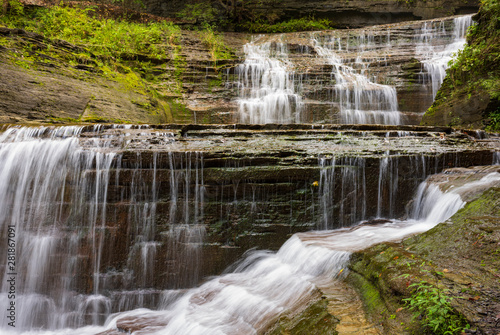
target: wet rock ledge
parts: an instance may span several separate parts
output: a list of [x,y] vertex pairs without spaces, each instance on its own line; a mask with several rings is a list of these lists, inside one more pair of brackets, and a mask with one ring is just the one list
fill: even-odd
[[[500,328],[500,242],[500,186],[492,184],[488,190],[477,190],[461,196],[470,202],[450,219],[427,232],[408,239],[400,243],[383,243],[353,255],[348,282],[356,287],[364,300],[365,309],[375,322],[383,325],[385,334],[423,334],[426,330],[420,326],[420,318],[414,319],[402,299],[411,297],[412,291],[411,284],[426,281],[452,298],[451,304],[456,313],[462,316],[471,327],[465,333],[498,335]],[[447,179],[446,187],[458,186],[466,180],[473,180],[495,171],[500,172],[499,165],[488,168],[462,169],[451,169],[432,177],[431,181],[441,183]]]

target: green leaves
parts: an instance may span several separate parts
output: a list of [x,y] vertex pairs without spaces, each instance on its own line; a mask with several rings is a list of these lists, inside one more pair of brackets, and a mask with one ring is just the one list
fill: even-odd
[[300,18],[274,24],[270,24],[264,21],[251,22],[247,22],[241,25],[245,30],[256,33],[278,33],[289,32],[304,31],[327,30],[332,28],[332,22],[326,19]]
[[411,297],[403,300],[409,308],[414,312],[413,316],[414,320],[421,317],[421,322],[424,327],[436,334],[458,334],[464,329],[468,327],[460,316],[455,313],[450,303],[453,299],[445,294],[447,290],[442,290],[435,287],[425,281],[412,284],[409,287],[413,289],[413,293]]

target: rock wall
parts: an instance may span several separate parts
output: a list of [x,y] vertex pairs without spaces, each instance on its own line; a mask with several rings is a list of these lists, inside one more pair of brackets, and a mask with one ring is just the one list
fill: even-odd
[[[444,0],[424,1],[406,1],[388,0],[366,1],[361,0],[349,1],[315,0],[303,1],[288,0],[284,1],[252,1],[244,3],[244,10],[251,13],[253,17],[271,18],[275,21],[281,21],[305,17],[325,18],[331,20],[337,28],[353,28],[373,25],[393,23],[412,20],[429,19],[453,15],[474,13],[478,10],[479,2],[475,0],[462,1],[458,0],[448,1]],[[148,12],[158,15],[171,17],[183,9],[186,3],[179,1],[172,1],[144,0]],[[242,4],[237,4],[238,8],[243,9]],[[218,3],[214,2],[214,6],[216,9]]]
[[80,121],[107,122],[166,122],[171,119],[169,108],[148,91],[148,84],[135,73],[114,74],[106,76],[97,65],[98,59],[87,58],[82,52],[83,48],[61,40],[50,40],[41,35],[19,29],[11,29],[0,27],[0,75],[2,79],[0,83],[0,121],[7,123],[46,122],[75,122]]

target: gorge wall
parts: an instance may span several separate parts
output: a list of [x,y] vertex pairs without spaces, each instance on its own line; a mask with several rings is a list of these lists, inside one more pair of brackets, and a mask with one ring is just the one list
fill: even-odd
[[[404,1],[392,0],[370,1],[342,1],[320,0],[297,1],[291,0],[277,1],[267,0],[265,1],[250,1],[246,2],[233,1],[214,1],[210,4],[216,9],[221,8],[231,11],[240,12],[248,17],[248,19],[270,21],[281,21],[306,17],[325,18],[331,20],[335,28],[352,28],[414,20],[429,19],[454,15],[468,14],[477,12],[480,3],[475,0],[463,1],[459,0],[447,1],[442,0],[426,1]],[[172,1],[144,0],[148,12],[158,15],[171,17],[185,8],[186,3],[181,1]],[[200,3],[194,0],[193,4]]]

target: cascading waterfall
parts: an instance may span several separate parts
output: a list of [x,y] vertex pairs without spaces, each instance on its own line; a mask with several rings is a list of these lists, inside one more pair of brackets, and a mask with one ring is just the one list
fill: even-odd
[[[186,153],[185,157],[172,155],[161,157],[154,152],[150,163],[142,162],[139,153],[136,166],[130,166],[121,155],[113,152],[113,142],[123,143],[123,138],[98,138],[99,128],[94,128],[92,138],[80,137],[83,127],[66,127],[54,128],[41,127],[37,128],[9,128],[0,136],[0,226],[3,236],[7,236],[7,227],[15,227],[17,251],[16,302],[18,316],[16,330],[43,329],[58,329],[103,324],[110,313],[143,306],[156,307],[160,294],[157,287],[172,288],[191,287],[199,283],[199,265],[201,261],[201,247],[205,233],[204,226],[197,221],[203,216],[202,157],[200,153]],[[163,187],[157,179],[159,159],[170,161],[170,199],[169,234],[160,237],[156,229],[158,193]],[[8,286],[6,279],[9,272],[5,264],[2,268],[2,286],[0,307],[6,310]],[[165,261],[170,274],[160,283],[154,280],[156,263]],[[128,252],[128,259],[123,269],[114,268],[113,253]],[[152,171],[151,178],[141,172],[144,164]],[[120,184],[121,176],[130,179],[129,187]],[[0,329],[7,329],[8,318],[0,320]],[[0,256],[7,259],[5,246]],[[194,194],[189,193],[194,183]]]
[[[376,123],[383,124],[416,124],[424,111],[430,106],[444,78],[449,61],[464,44],[467,29],[472,23],[471,15],[408,23],[342,31],[338,30],[274,36],[261,36],[245,46],[246,60],[235,69],[238,77],[239,96],[237,100],[239,111],[238,121],[245,123],[298,123],[315,121],[354,124]],[[421,72],[413,68],[421,62]],[[330,71],[330,80],[324,77]]]
[[322,168],[320,176],[319,186],[319,199],[322,212],[322,218],[319,229],[331,229],[334,227],[339,227],[350,226],[366,218],[366,176],[364,167],[365,163],[365,159],[360,157],[349,157],[340,159],[333,158],[329,159],[321,157],[319,163]]
[[[367,180],[370,176],[366,171],[366,157],[350,157],[332,158],[320,157],[319,164],[321,166],[319,183],[318,200],[321,212],[321,219],[317,228],[323,230],[352,226],[361,221],[379,218],[395,218],[400,211],[395,210],[401,204],[398,200],[400,179],[399,156],[395,155],[391,156],[387,151],[383,158],[379,159],[376,195],[367,187]],[[410,181],[406,181],[407,186],[415,190],[419,183],[427,178],[430,163],[425,156],[415,156],[410,159],[409,168],[413,177],[413,186]]]
[[240,93],[238,101],[239,107],[239,121],[243,123],[261,124],[270,123],[296,123],[301,121],[301,113],[302,101],[300,95],[296,93],[298,84],[294,77],[294,73],[289,69],[291,65],[287,62],[288,52],[285,43],[269,42],[258,45],[252,41],[244,46],[246,57],[245,62],[236,69],[239,79],[238,84]]
[[[18,325],[13,333],[94,334],[107,329],[113,334],[113,328],[177,334],[218,333],[261,333],[283,313],[301,307],[316,292],[318,285],[342,273],[351,251],[386,240],[397,240],[409,234],[424,230],[445,219],[463,205],[458,187],[444,194],[432,185],[421,187],[414,201],[417,207],[409,221],[393,220],[392,215],[400,215],[404,206],[397,201],[402,179],[413,190],[434,167],[459,164],[453,154],[433,160],[419,154],[408,157],[388,152],[380,159],[371,155],[341,156],[319,156],[318,183],[299,190],[308,213],[323,220],[317,226],[324,231],[295,234],[278,252],[250,251],[244,259],[231,267],[221,276],[209,279],[197,289],[202,278],[198,268],[207,265],[202,253],[205,234],[204,218],[218,212],[204,207],[205,197],[216,197],[216,207],[230,202],[236,218],[239,196],[249,199],[239,184],[248,171],[242,162],[228,166],[226,171],[244,169],[244,174],[235,173],[223,196],[224,185],[205,184],[207,178],[213,178],[218,168],[206,172],[204,157],[200,152],[172,150],[181,147],[166,133],[161,135],[163,151],[150,150],[142,151],[121,150],[125,146],[142,148],[146,142],[142,130],[123,126],[124,136],[118,136],[112,127],[107,133],[97,127],[10,128],[0,138],[0,171],[1,229],[14,224],[18,241],[18,280],[17,287]],[[358,224],[358,222],[387,216],[391,222],[381,225]],[[8,289],[5,278],[8,272],[2,267],[2,297],[6,296]],[[303,187],[302,181],[294,185],[285,179],[286,188]],[[499,178],[498,173],[481,182],[488,183]],[[12,330],[3,319],[0,330]],[[6,308],[7,298],[0,300],[0,308]],[[152,140],[160,141],[155,131]],[[207,164],[215,166],[212,156]],[[127,135],[136,131],[136,138]],[[255,189],[251,198],[255,203]]]
[[353,228],[343,228],[331,231],[319,231],[295,234],[275,253],[260,251],[252,251],[240,262],[230,268],[230,272],[212,279],[201,286],[188,291],[162,310],[153,311],[142,309],[121,313],[111,318],[103,329],[127,329],[130,325],[144,333],[173,334],[259,334],[275,322],[279,315],[303,306],[321,284],[343,275],[351,253],[385,241],[398,241],[407,236],[425,231],[446,220],[465,204],[460,195],[463,191],[476,187],[489,187],[493,182],[500,183],[500,173],[494,172],[479,180],[442,192],[438,186],[424,182],[419,188],[413,202],[414,206],[410,219],[402,221],[398,220],[383,224],[373,225],[360,225]]
[[[335,80],[334,99],[338,102],[342,123],[353,124],[402,124],[401,114],[398,110],[397,92],[394,86],[377,83],[375,78],[368,78],[368,70],[371,61],[382,61],[369,54],[379,47],[374,41],[373,35],[363,33],[352,39],[348,36],[343,46],[342,39],[334,36],[328,36],[323,40],[313,39],[314,47],[320,57],[326,58],[333,67],[332,74]],[[349,65],[350,58],[357,50],[357,55],[353,64]],[[389,30],[386,44],[391,45]],[[349,44],[355,45],[354,50],[349,50]],[[341,57],[342,53],[347,54],[346,58]]]
[[424,83],[430,83],[432,91],[432,96],[435,97],[445,77],[447,68],[455,53],[465,46],[467,29],[473,24],[472,15],[465,16],[457,17],[453,19],[453,32],[450,38],[451,42],[445,45],[435,45],[435,41],[439,39],[447,38],[450,34],[446,28],[444,21],[436,21],[423,24],[422,28],[416,33],[416,54],[422,61],[425,72],[423,75]]

